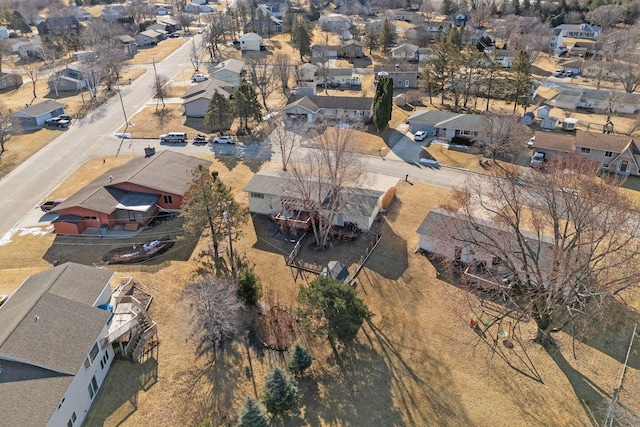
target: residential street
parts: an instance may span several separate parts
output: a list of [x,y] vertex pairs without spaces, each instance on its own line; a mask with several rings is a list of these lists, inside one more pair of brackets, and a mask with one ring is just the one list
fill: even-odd
[[[159,150],[168,149],[190,154],[207,153],[219,156],[235,156],[266,161],[279,161],[277,152],[268,143],[231,146],[223,145],[161,145],[158,140],[126,140],[122,142],[112,135],[125,123],[119,97],[115,96],[89,116],[73,123],[71,127],[0,181],[0,217],[4,219],[0,224],[0,236],[4,236],[14,228],[37,225],[42,215],[37,205],[86,160],[94,157],[121,154],[144,155],[144,148],[150,145]],[[461,185],[467,177],[474,173],[443,167],[437,170],[417,163],[417,154],[421,148],[409,138],[405,138],[402,130],[393,134],[390,139],[391,153],[384,159],[377,156],[363,156],[363,161],[371,173],[378,173],[404,179],[407,174],[410,182],[419,182],[448,187]],[[129,122],[136,122],[130,118],[145,105],[151,97],[154,74],[150,66],[146,66],[149,70],[130,85],[123,87],[122,96]],[[160,63],[156,64],[158,73],[173,78],[189,61],[190,43],[186,43]]]

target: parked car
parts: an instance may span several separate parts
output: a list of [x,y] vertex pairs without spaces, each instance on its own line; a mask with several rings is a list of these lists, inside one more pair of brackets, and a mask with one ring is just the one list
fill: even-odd
[[71,121],[72,119],[72,117],[70,115],[66,114],[62,114],[56,117],[61,120],[66,120]]
[[67,128],[70,124],[70,120],[63,119],[59,117],[56,117],[45,120],[45,126],[48,127],[63,128]]
[[555,70],[553,75],[556,77],[561,77],[563,72],[563,70],[561,69],[557,69]]
[[427,132],[423,131],[417,131],[414,135],[414,141],[423,141],[427,136]]
[[201,82],[205,81],[209,79],[209,76],[204,74],[198,73],[196,74],[194,74],[191,79],[193,83],[194,82]]
[[162,143],[171,142],[175,142],[182,143],[186,142],[187,138],[187,134],[184,132],[171,132],[166,134],[160,135],[160,140]]
[[58,199],[51,201],[47,201],[40,205],[40,208],[43,212],[48,213],[53,210],[58,205],[64,201],[66,199]]
[[180,36],[181,35],[177,32],[173,32],[168,35],[169,38],[179,38]]
[[547,159],[544,152],[534,152],[530,162],[530,166],[536,168],[542,168]]
[[307,140],[300,143],[301,148],[302,147],[311,148],[316,148],[320,146],[320,143],[319,143],[315,141]]
[[197,33],[199,34],[203,34],[204,31],[203,28],[198,28]]
[[114,137],[121,139],[129,139],[131,138],[131,134],[129,133],[123,133],[117,132],[119,133],[114,133]]
[[206,135],[198,134],[193,138],[192,143],[195,144],[205,144],[207,141]]
[[212,139],[211,142],[215,143],[216,144],[235,144],[235,141],[233,137],[229,136],[220,136]]
[[528,148],[533,148],[535,141],[535,136],[532,136],[527,143]]

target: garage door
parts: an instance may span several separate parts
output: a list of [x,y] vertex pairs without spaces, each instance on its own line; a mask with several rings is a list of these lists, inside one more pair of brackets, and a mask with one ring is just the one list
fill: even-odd
[[428,133],[426,134],[433,135],[434,130],[434,126],[430,124],[416,123],[414,123],[410,125],[410,130],[413,134],[414,133],[418,131],[424,131]]

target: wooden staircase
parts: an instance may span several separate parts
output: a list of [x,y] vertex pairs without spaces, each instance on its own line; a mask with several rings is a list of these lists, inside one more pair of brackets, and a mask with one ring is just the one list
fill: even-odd
[[155,322],[150,319],[146,311],[142,311],[138,317],[138,326],[132,332],[131,340],[126,344],[124,355],[134,361],[140,361],[140,359],[159,344],[157,333],[157,326]]

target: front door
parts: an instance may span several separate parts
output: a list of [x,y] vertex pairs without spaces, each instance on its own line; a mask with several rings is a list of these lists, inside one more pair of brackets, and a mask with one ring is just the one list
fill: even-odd
[[619,165],[619,171],[623,173],[628,173],[629,169],[629,162],[627,161],[621,161]]

